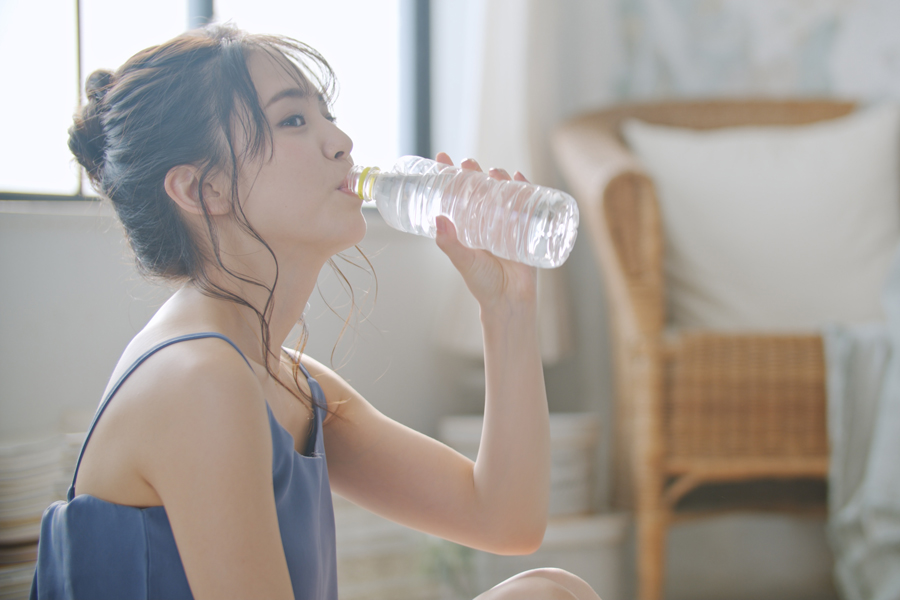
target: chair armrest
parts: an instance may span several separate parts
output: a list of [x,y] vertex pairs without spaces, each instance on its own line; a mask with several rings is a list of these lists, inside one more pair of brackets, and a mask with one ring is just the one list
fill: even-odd
[[603,113],[594,113],[566,122],[554,132],[552,143],[557,162],[579,205],[580,211],[590,233],[593,248],[599,263],[619,333],[634,343],[661,335],[665,318],[662,264],[663,256],[663,237],[659,209],[653,184],[634,156],[624,145],[617,133],[618,119]]
[[582,220],[586,225],[611,307],[611,322],[614,335],[617,398],[613,481],[614,504],[622,509],[646,501],[648,492],[661,493],[661,484],[653,474],[660,471],[663,455],[660,414],[664,368],[663,333],[664,324],[663,239],[660,215],[653,183],[616,133],[620,116],[614,112],[590,114],[565,123],[554,132],[552,144],[556,160],[579,205]]

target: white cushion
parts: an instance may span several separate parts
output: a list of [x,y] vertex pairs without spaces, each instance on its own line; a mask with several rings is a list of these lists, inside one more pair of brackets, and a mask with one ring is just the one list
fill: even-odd
[[879,295],[891,258],[900,242],[900,109],[887,105],[859,111],[843,118],[803,126],[745,127],[701,131],[653,125],[633,120],[623,123],[623,135],[656,184],[664,224],[666,289],[670,324],[679,327],[737,330],[813,330],[826,323],[852,323],[883,319]]

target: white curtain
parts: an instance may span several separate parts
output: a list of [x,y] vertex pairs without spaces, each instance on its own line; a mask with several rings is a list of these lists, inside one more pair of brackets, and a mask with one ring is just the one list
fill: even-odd
[[[495,167],[521,171],[534,183],[560,187],[547,141],[553,127],[571,114],[613,101],[617,66],[621,64],[613,0],[437,0],[433,3],[434,149],[447,151],[456,162],[468,156],[477,159],[484,168]],[[556,362],[571,351],[572,333],[565,269],[542,270],[539,283],[541,349],[545,364]],[[445,346],[464,354],[479,355],[481,346],[477,307],[458,281],[446,314],[454,314],[439,326],[438,335]]]
[[616,84],[623,60],[614,0],[434,0],[434,149],[449,151],[454,158],[474,157],[486,168],[493,166],[522,171],[534,182],[555,185],[556,181],[546,141],[549,129],[568,116],[612,101],[616,96]]
[[826,331],[825,339],[828,379],[828,418],[830,447],[829,504],[829,535],[835,558],[836,583],[845,600],[889,600],[900,598],[900,467],[896,458],[900,455],[900,291],[900,254],[898,252],[882,295],[887,322],[852,326],[833,326]]

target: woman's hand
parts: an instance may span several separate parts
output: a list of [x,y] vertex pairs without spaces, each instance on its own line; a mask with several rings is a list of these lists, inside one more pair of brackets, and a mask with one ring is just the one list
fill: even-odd
[[[536,286],[537,272],[536,268],[512,261],[499,258],[487,251],[468,248],[459,242],[454,224],[445,216],[439,216],[436,223],[437,229],[436,242],[462,275],[468,288],[479,303],[483,311],[509,308],[514,304],[524,302],[534,304],[536,300]],[[490,169],[489,176],[499,180],[508,180],[513,179],[505,171],[498,169]],[[481,171],[481,167],[473,159],[466,159],[460,165],[461,169]],[[435,159],[442,163],[452,165],[452,161],[446,153],[440,152]],[[528,181],[521,173],[516,172],[514,179],[518,181]]]

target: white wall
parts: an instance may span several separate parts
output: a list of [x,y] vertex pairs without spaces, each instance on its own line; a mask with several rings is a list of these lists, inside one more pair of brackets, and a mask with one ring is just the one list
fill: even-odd
[[64,410],[95,408],[119,353],[167,295],[166,291],[145,284],[135,273],[129,261],[121,232],[112,217],[93,203],[26,203],[0,202],[0,307],[0,435],[53,432]]
[[[122,349],[170,293],[169,289],[148,283],[135,272],[122,232],[110,210],[96,203],[29,203],[5,202],[0,205],[0,423],[0,435],[52,432],[66,410],[93,411]],[[453,402],[454,387],[441,367],[448,360],[434,343],[433,326],[453,269],[431,240],[391,231],[374,212],[367,213],[370,226],[363,248],[370,257],[378,279],[378,302],[362,301],[362,310],[371,312],[369,320],[348,331],[334,354],[338,371],[385,413],[427,433],[434,433],[439,415],[473,408]],[[317,293],[310,299],[310,340],[306,350],[327,364],[344,320],[332,314]],[[343,317],[349,312],[348,297],[341,292],[336,279],[326,267],[320,282],[323,294]],[[359,296],[374,286],[370,277],[349,266],[341,266]]]

